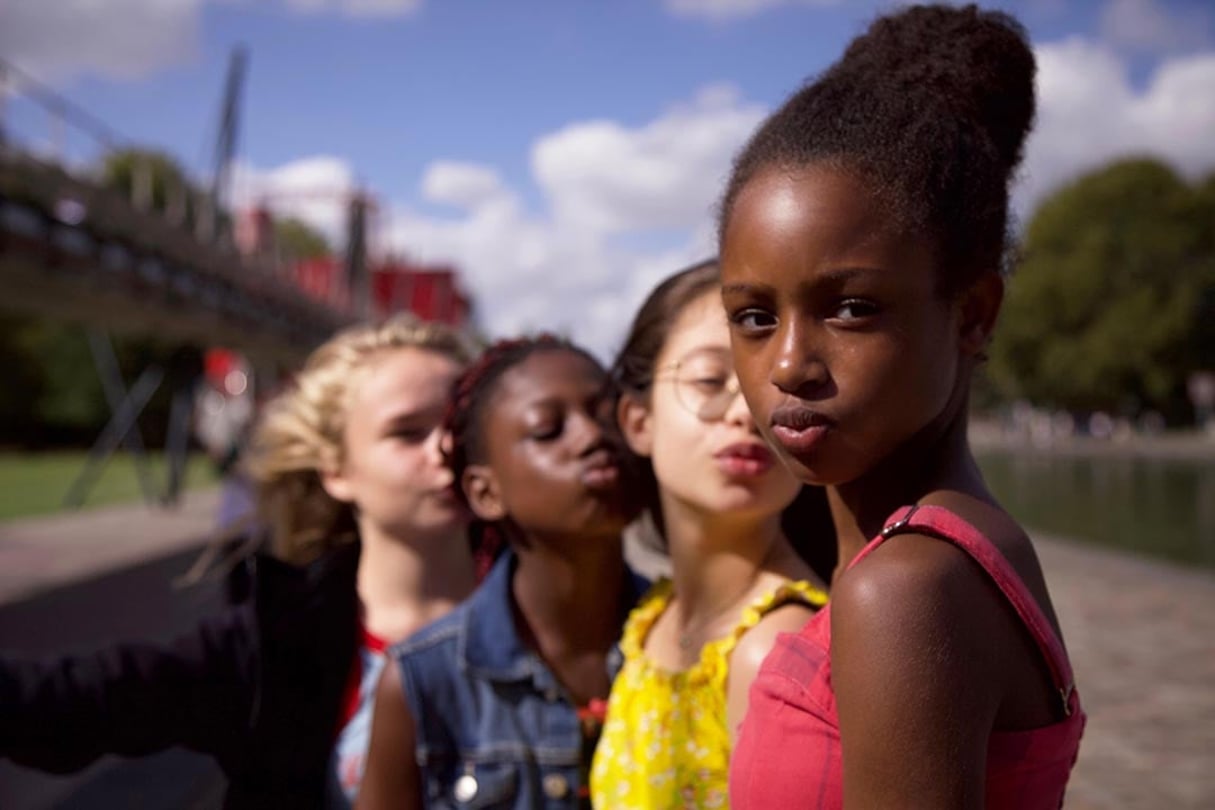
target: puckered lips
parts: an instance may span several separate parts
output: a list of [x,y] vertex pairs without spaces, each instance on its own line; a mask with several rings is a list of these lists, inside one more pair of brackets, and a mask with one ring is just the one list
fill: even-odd
[[606,449],[602,449],[595,452],[586,459],[580,478],[584,486],[592,492],[604,492],[614,490],[618,483],[620,476],[620,465],[616,454]]
[[714,453],[714,458],[719,468],[728,476],[741,478],[762,476],[774,465],[775,459],[769,448],[764,444],[754,441],[746,441],[732,444]]
[[770,417],[771,435],[791,456],[800,457],[811,453],[823,439],[832,426],[832,420],[818,412],[799,404],[786,404],[775,409]]

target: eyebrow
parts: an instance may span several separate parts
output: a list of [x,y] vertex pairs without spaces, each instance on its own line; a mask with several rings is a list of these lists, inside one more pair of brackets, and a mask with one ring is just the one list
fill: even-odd
[[441,416],[446,405],[437,405],[432,407],[422,407],[406,410],[401,410],[394,412],[380,420],[382,425],[391,427],[406,423],[425,420],[435,415]]
[[[839,286],[858,277],[878,272],[878,268],[863,266],[847,266],[826,270],[814,277],[812,286],[819,287],[828,285]],[[742,282],[722,285],[722,294],[752,294],[759,293],[770,294],[774,292],[774,287],[768,283],[750,282]],[[807,286],[805,282],[798,286]]]
[[683,353],[685,357],[693,354],[705,352],[710,353],[729,353],[730,349],[727,345],[712,343],[704,343],[692,347],[688,349]]
[[758,291],[767,292],[771,290],[770,286],[766,284],[754,283],[733,283],[731,284],[723,284],[721,288],[723,296],[729,294],[738,294],[756,292]]

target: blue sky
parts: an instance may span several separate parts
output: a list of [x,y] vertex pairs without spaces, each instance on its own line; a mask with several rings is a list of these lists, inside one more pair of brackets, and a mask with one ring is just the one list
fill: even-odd
[[[427,260],[456,262],[479,305],[482,323],[494,334],[539,328],[561,329],[606,354],[612,350],[632,309],[656,279],[710,250],[712,208],[731,156],[759,120],[805,78],[826,67],[865,23],[891,3],[818,0],[534,0],[527,2],[422,0],[0,0],[0,55],[48,83],[131,140],[165,148],[202,177],[208,172],[226,63],[233,44],[250,50],[234,193],[243,201],[271,193],[283,211],[305,217],[335,236],[340,233],[341,209],[318,193],[366,186],[379,201],[378,244]],[[1208,3],[1184,0],[1026,0],[1004,4],[1030,29],[1040,61],[1040,128],[1031,141],[1017,205],[1026,212],[1045,190],[1110,157],[1135,151],[1162,154],[1190,176],[1215,168],[1215,13]],[[13,99],[7,104],[9,124],[33,141],[49,139],[45,122]]]

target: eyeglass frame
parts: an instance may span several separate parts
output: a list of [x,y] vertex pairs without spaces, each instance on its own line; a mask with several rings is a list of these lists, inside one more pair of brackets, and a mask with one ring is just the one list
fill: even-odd
[[[731,370],[721,392],[705,399],[699,410],[690,406],[685,402],[685,396],[680,393],[682,386],[678,374],[680,369],[689,359],[698,354],[705,353],[705,349],[696,349],[675,362],[655,369],[651,379],[651,384],[667,380],[674,384],[675,398],[683,408],[703,422],[709,423],[721,420],[725,417],[734,401],[741,393],[741,385],[736,372]],[[721,404],[706,413],[708,405],[719,400]]]

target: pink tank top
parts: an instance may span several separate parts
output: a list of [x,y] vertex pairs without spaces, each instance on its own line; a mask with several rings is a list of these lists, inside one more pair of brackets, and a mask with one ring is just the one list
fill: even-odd
[[[752,684],[749,705],[732,760],[729,784],[731,805],[736,810],[771,808],[843,808],[843,770],[838,717],[831,680],[830,653],[830,604],[811,618],[799,633],[781,634]],[[1005,595],[1031,633],[1047,663],[1060,697],[1062,721],[1033,730],[991,733],[987,756],[985,807],[991,810],[1030,810],[1061,807],[1067,780],[1076,758],[1085,720],[1073,683],[1071,667],[1057,635],[1011,565],[983,534],[951,511],[933,505],[898,509],[885,529],[858,554],[849,567],[856,564],[890,536],[912,531],[951,542],[976,560]]]

